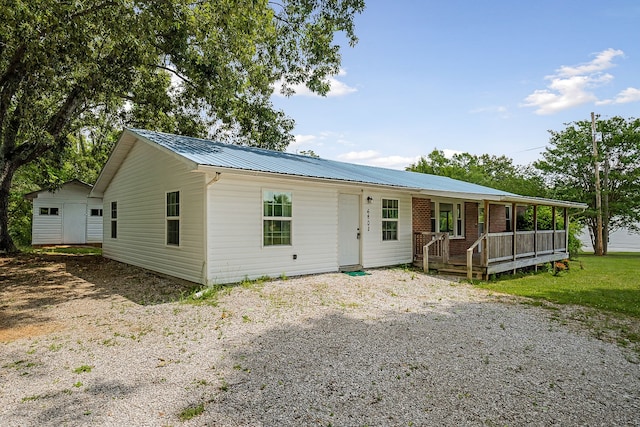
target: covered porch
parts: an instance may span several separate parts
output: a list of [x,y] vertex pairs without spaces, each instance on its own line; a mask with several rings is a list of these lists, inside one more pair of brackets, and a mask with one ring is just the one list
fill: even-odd
[[[414,222],[413,243],[413,264],[425,271],[435,270],[442,274],[464,275],[469,279],[487,279],[491,274],[511,271],[565,259],[569,257],[568,243],[569,207],[584,208],[581,204],[550,200],[518,197],[517,200],[485,200],[474,202],[464,201],[464,236],[457,230],[441,231],[445,220],[440,211],[435,219],[431,211],[436,206],[431,200],[429,213],[415,209],[415,205],[425,204],[419,199],[414,199]],[[429,216],[430,220],[426,223],[415,216],[420,214]],[[420,224],[431,230],[418,230]]]

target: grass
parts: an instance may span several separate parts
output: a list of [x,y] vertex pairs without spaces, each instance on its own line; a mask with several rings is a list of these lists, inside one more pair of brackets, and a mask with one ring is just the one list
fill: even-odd
[[74,369],[73,372],[77,373],[75,374],[87,373],[91,372],[92,368],[92,366],[86,365],[81,365],[81,366]]
[[50,254],[59,253],[63,254],[94,255],[102,255],[102,248],[94,247],[90,247],[80,246],[78,247],[49,247],[33,249],[31,248],[22,248],[24,252],[46,254]]
[[[184,303],[199,305],[204,304],[214,306],[214,307],[218,305],[220,297],[228,295],[232,292],[234,288],[239,287],[246,289],[258,289],[266,282],[274,280],[274,279],[268,276],[263,276],[253,280],[246,278],[240,282],[229,284],[211,284],[201,288],[187,295],[183,296],[182,301]],[[284,274],[280,277],[284,280],[286,280],[286,276]]]
[[515,278],[509,278],[477,284],[479,287],[503,293],[545,300],[560,304],[574,304],[589,307],[608,312],[640,318],[640,279],[638,275],[640,268],[640,253],[611,253],[603,257],[583,254],[576,260],[570,262],[570,269],[555,276],[548,272]]
[[203,413],[205,409],[204,404],[200,404],[196,406],[191,406],[186,408],[182,411],[181,411],[179,415],[179,419],[182,421],[186,421],[191,419]]

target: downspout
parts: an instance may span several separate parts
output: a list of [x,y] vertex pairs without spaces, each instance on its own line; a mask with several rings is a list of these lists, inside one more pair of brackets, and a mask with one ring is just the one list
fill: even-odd
[[[221,173],[216,171],[214,177],[205,184],[204,195],[204,204],[203,208],[204,222],[204,228],[203,251],[204,257],[202,277],[203,279],[203,285],[209,286],[208,266],[209,264],[208,241],[208,227],[209,219],[208,215],[209,195],[209,190],[211,186],[220,180]],[[205,178],[207,175],[205,172]]]

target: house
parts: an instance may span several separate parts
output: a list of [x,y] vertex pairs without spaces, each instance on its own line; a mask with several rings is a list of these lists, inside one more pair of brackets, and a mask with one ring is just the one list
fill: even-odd
[[[104,200],[104,229],[103,256],[199,283],[226,283],[263,276],[296,275],[416,263],[428,269],[455,268],[456,259],[465,273],[482,275],[567,258],[568,208],[584,208],[583,204],[526,197],[444,177],[345,163],[306,156],[227,144],[201,139],[127,128],[122,134],[90,194]],[[546,230],[517,230],[516,214],[531,205],[535,216],[539,205],[548,207],[563,226]]]
[[52,191],[42,189],[26,194],[25,198],[33,202],[32,246],[58,245],[65,244],[86,244],[98,246],[102,243],[103,229],[103,217],[102,199],[88,196],[93,186],[77,180],[73,180],[63,184],[59,189]]
[[[610,233],[607,248],[609,252],[640,252],[640,235],[626,227],[623,227]],[[581,231],[578,237],[583,245],[582,250],[588,252],[594,252],[591,234],[589,228],[585,227]]]

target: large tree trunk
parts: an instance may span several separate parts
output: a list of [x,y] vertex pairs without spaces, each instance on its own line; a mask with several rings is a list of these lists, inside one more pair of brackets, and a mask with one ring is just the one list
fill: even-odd
[[0,255],[14,253],[18,251],[9,233],[8,222],[9,224],[9,199],[12,180],[17,167],[12,162],[6,161],[2,164],[0,171]]

